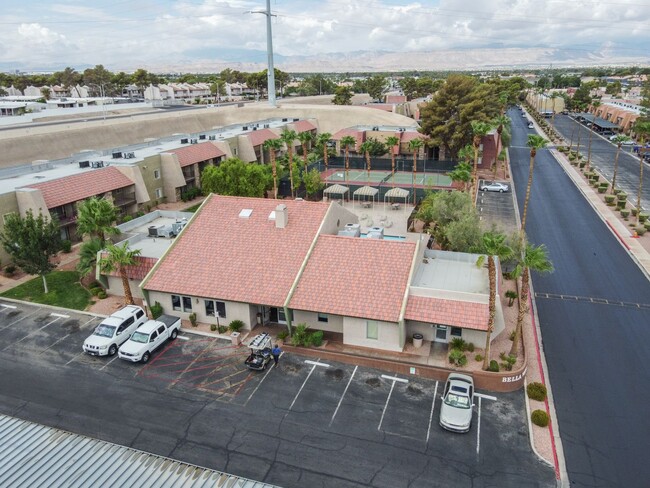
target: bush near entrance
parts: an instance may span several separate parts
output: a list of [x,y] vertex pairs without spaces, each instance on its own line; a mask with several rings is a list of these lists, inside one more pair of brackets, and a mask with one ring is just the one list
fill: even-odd
[[533,382],[527,385],[527,391],[528,397],[534,400],[541,401],[545,401],[547,394],[547,389],[545,385],[541,383],[537,382]]
[[549,416],[545,411],[541,410],[534,410],[531,415],[531,419],[534,424],[541,427],[546,427],[549,423]]

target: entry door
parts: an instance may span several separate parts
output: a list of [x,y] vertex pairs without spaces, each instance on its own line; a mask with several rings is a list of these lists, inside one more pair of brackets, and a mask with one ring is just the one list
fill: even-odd
[[275,322],[281,324],[286,324],[286,317],[285,313],[284,308],[281,308],[271,307],[270,312],[270,318],[271,322]]
[[447,335],[448,331],[448,327],[443,325],[436,325],[435,337],[435,341],[438,342],[442,342],[446,343],[448,342]]

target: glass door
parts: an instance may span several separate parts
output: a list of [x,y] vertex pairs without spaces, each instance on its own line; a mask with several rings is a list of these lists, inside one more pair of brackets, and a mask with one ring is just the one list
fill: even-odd
[[437,342],[442,342],[447,343],[448,341],[447,337],[448,331],[448,327],[443,325],[436,325],[435,340]]

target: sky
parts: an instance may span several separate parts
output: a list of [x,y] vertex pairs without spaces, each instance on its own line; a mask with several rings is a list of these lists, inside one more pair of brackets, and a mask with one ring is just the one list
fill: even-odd
[[[276,65],[281,68],[284,57],[367,51],[418,52],[488,48],[552,48],[585,55],[595,52],[611,57],[650,54],[650,0],[618,0],[614,2],[586,0],[424,0],[417,2],[390,0],[271,0],[273,37]],[[113,71],[131,71],[139,67],[158,72],[173,66],[190,70],[217,62],[265,63],[266,57],[266,16],[255,12],[266,8],[266,1],[170,0],[23,0],[19,2],[6,2],[0,12],[0,70],[26,70],[61,69],[67,65],[79,69],[100,64]]]

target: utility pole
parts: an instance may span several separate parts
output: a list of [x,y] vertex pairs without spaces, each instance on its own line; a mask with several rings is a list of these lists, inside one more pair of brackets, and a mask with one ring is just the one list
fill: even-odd
[[275,79],[274,72],[272,37],[272,32],[271,17],[276,16],[271,13],[270,0],[266,0],[266,11],[251,11],[251,13],[260,13],[266,16],[267,32],[267,46],[268,68],[268,81],[267,86],[269,103],[272,107],[276,107]]

